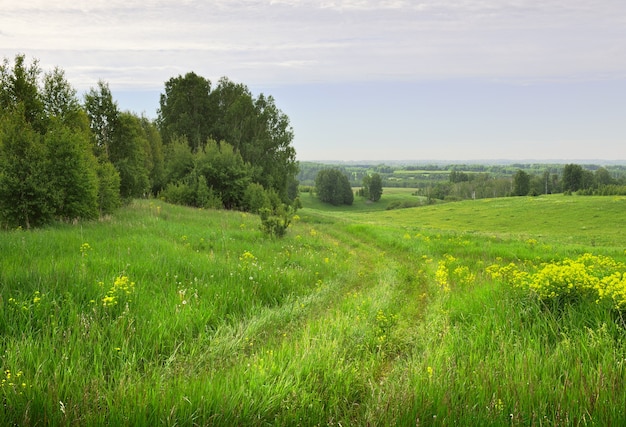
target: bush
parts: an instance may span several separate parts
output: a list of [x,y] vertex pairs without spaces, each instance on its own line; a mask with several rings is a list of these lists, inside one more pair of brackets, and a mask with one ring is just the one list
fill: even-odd
[[409,208],[417,207],[422,206],[422,203],[418,200],[397,200],[392,202],[387,205],[386,210],[391,210]]
[[250,183],[246,189],[244,193],[243,200],[243,206],[244,210],[254,213],[260,213],[261,209],[269,209],[271,206],[271,202],[269,197],[263,186],[257,183]]
[[277,209],[273,210],[266,208],[262,208],[259,213],[261,220],[261,230],[266,234],[270,236],[281,237],[285,235],[288,228],[295,216],[296,208],[283,204],[281,204]]
[[160,196],[163,200],[169,203],[176,204],[191,206],[196,206],[196,202],[197,198],[194,189],[190,187],[187,183],[178,182],[176,183],[169,183],[163,191],[161,191]]

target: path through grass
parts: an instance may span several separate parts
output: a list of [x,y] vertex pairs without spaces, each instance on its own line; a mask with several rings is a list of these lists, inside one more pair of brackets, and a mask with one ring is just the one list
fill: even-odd
[[[615,424],[625,419],[623,326],[616,322],[615,312],[603,304],[568,305],[550,311],[527,292],[487,275],[489,265],[515,263],[522,268],[594,250],[625,261],[620,232],[610,233],[608,221],[595,227],[596,248],[588,240],[569,244],[561,231],[526,229],[493,225],[481,216],[500,215],[539,201],[506,200],[501,207],[498,201],[451,204],[397,212],[339,213],[305,208],[285,239],[267,239],[258,229],[258,217],[239,213],[193,210],[151,201],[135,202],[104,222],[4,233],[0,242],[0,315],[3,419],[22,425],[50,424],[113,425],[469,425]],[[566,208],[611,221],[621,200],[601,199],[594,205],[571,205]],[[557,215],[561,205],[549,198],[545,212]],[[562,227],[578,227],[572,216],[563,215]],[[460,226],[470,211],[477,215],[475,224]]]

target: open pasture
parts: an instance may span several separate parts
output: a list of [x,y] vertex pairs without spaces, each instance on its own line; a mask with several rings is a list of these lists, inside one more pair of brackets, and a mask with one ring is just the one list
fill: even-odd
[[622,220],[626,201],[622,198],[554,197],[483,200],[399,210],[331,209],[307,202],[284,239],[268,239],[258,229],[260,221],[255,215],[184,208],[153,201],[136,201],[103,221],[3,233],[0,240],[0,364],[2,369],[0,419],[20,425],[620,425],[626,421],[626,351],[622,302],[626,256]]

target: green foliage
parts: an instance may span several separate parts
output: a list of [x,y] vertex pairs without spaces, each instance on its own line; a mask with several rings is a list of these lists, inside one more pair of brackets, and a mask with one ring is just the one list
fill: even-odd
[[317,195],[322,202],[329,203],[333,205],[340,205],[345,204],[351,206],[354,200],[354,195],[348,179],[340,170],[333,168],[329,169],[324,169],[318,172],[315,182],[315,190]]
[[195,194],[196,198],[195,205],[202,208],[221,209],[223,206],[223,202],[219,194],[217,194],[213,188],[208,186],[207,180],[204,175],[197,175],[197,185]]
[[105,215],[113,213],[121,205],[120,192],[120,175],[113,165],[107,161],[102,161],[97,164],[96,170],[98,178],[98,204],[101,215]]
[[259,209],[259,214],[261,221],[261,230],[267,235],[275,237],[284,237],[295,215],[296,209],[290,206],[282,204],[275,209],[263,208]]
[[[120,194],[122,198],[127,200],[134,197],[145,197],[153,187],[161,187],[163,182],[150,181],[150,176],[159,181],[162,168],[160,160],[160,143],[147,123],[132,113],[120,112],[107,84],[100,81],[97,89],[92,88],[85,96],[85,106],[90,119],[90,124],[95,142],[96,153],[101,162],[109,161],[114,165],[120,176]],[[149,140],[147,132],[151,132]]]
[[246,189],[244,193],[243,204],[243,208],[247,211],[254,213],[259,213],[262,209],[266,209],[271,210],[271,202],[269,197],[266,191],[263,186],[257,183],[250,183]]
[[143,129],[144,141],[144,159],[145,168],[149,173],[149,180],[151,184],[151,192],[156,195],[162,189],[165,184],[165,163],[163,146],[161,136],[155,123],[142,116],[140,120]]
[[583,180],[583,169],[580,165],[574,164],[566,164],[563,170],[563,175],[562,179],[563,183],[563,191],[575,192],[582,188]]
[[59,121],[54,120],[50,124],[48,131],[44,137],[44,141],[47,151],[47,158],[46,173],[49,181],[48,183],[53,200],[55,215],[66,220],[81,219],[93,219],[98,217],[98,188],[97,161],[91,150],[89,133],[74,131]]
[[41,135],[32,127],[22,109],[17,108],[0,116],[0,216],[3,226],[29,228],[44,225],[50,222],[54,217],[55,212],[54,199],[51,192],[50,179],[47,173],[47,151]]
[[88,128],[88,122],[84,112],[78,100],[76,91],[66,79],[64,71],[56,66],[52,71],[45,73],[41,95],[44,113],[49,118],[54,118],[61,121],[64,125],[76,130],[86,131]]
[[162,137],[166,145],[178,138],[185,138],[192,152],[196,152],[202,149],[207,140],[211,136],[213,119],[215,115],[210,101],[211,81],[189,71],[186,75],[169,79],[165,84],[165,93],[160,95],[160,105],[158,122]]
[[194,168],[194,156],[185,138],[177,138],[169,144],[164,147],[165,155],[165,182],[170,183],[175,183],[179,182],[189,175]]
[[373,173],[375,174],[365,176],[362,183],[362,187],[360,191],[360,195],[367,198],[369,200],[375,202],[379,201],[383,193],[382,180],[381,176],[377,173]]
[[167,158],[166,168],[169,178],[178,177],[176,181],[170,182],[160,194],[164,199],[172,203],[177,203],[200,207],[224,207],[228,209],[235,209],[246,208],[245,195],[250,183],[250,168],[230,144],[223,142],[219,144],[213,140],[209,140],[201,150],[193,154],[189,147],[182,140],[167,147],[170,154]]
[[531,182],[531,176],[524,171],[520,169],[515,174],[513,177],[513,196],[524,196],[529,195]]
[[387,210],[402,209],[412,208],[416,207],[423,206],[424,203],[418,199],[419,200],[396,200],[388,204],[386,208]]
[[121,197],[125,199],[145,197],[150,190],[149,171],[146,166],[147,160],[151,153],[151,146],[145,135],[141,120],[137,117],[130,113],[120,113],[118,116],[118,128],[114,130],[115,135],[110,144],[109,149],[109,158],[120,174],[120,191]]
[[199,175],[204,176],[209,187],[213,189],[222,201],[226,209],[237,209],[243,206],[243,202],[244,194],[251,180],[250,173],[250,167],[234,149],[231,145],[225,142],[218,143],[213,140],[208,140],[204,149],[200,152],[196,153],[195,160],[195,169]]
[[[181,137],[187,141],[193,153],[202,152],[208,140],[225,141],[240,155],[244,162],[250,165],[250,178],[268,190],[274,189],[285,202],[293,193],[288,191],[298,170],[294,149],[291,145],[293,138],[293,132],[287,116],[278,109],[272,97],[266,97],[262,94],[255,98],[244,84],[235,83],[224,77],[220,79],[217,86],[212,90],[210,81],[191,72],[186,75],[171,79],[165,85],[165,93],[161,97],[161,109],[159,113],[159,124],[166,146]],[[225,205],[229,206],[231,202],[225,201]]]
[[46,118],[44,112],[44,106],[38,81],[42,73],[37,60],[33,61],[29,67],[26,63],[26,59],[24,55],[16,55],[13,67],[10,67],[9,59],[5,58],[0,68],[0,108],[3,113],[18,108],[28,125],[32,127],[34,131],[40,134],[45,133],[46,123]]
[[160,192],[159,196],[166,202],[180,205],[193,206],[197,206],[199,201],[204,195],[202,193],[200,198],[197,193],[197,182],[189,182],[189,177],[187,180],[174,183],[170,183]]
[[94,150],[96,155],[100,161],[109,161],[111,145],[113,145],[119,128],[120,113],[117,104],[113,99],[110,89],[107,83],[99,80],[97,88],[92,88],[85,94],[84,99],[85,109],[88,115],[94,141]]

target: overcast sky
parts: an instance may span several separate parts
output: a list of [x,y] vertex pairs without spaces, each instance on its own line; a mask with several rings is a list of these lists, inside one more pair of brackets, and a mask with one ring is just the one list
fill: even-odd
[[80,93],[95,85],[100,78],[108,83],[120,107],[155,118],[165,80],[192,71],[216,82],[221,75],[245,84],[256,94],[273,95],[279,108],[290,117],[295,133],[294,144],[299,160],[346,160],[607,159],[626,159],[626,1],[620,0],[253,0],[0,0],[0,56],[12,60],[18,52],[39,60],[44,71],[58,65]]

